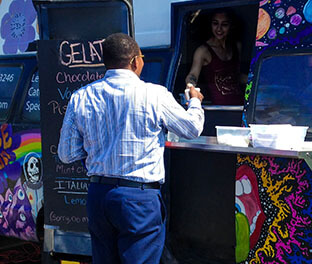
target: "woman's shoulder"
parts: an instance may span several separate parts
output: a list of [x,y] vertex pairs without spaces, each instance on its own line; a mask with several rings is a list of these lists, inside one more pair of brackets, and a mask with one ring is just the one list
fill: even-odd
[[202,43],[199,47],[198,46],[195,52],[200,53],[202,55],[210,54],[210,52],[209,47],[210,47],[208,43],[206,42]]

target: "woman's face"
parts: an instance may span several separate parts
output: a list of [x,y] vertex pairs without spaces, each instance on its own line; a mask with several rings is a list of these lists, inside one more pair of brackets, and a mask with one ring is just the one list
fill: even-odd
[[229,33],[231,24],[229,19],[225,13],[218,13],[213,16],[211,25],[212,29],[212,32],[215,37],[220,40],[223,39],[225,39]]

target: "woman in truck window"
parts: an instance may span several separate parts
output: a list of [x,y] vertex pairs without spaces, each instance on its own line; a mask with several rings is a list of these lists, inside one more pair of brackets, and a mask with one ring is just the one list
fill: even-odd
[[[240,60],[241,46],[240,42],[234,41],[232,34],[234,26],[234,22],[232,14],[227,9],[219,9],[214,11],[209,22],[211,33],[209,38],[201,45],[196,49],[193,58],[191,69],[185,80],[186,84],[190,83],[195,86],[200,85],[201,92],[209,98],[214,105],[242,105],[244,101],[243,82],[244,84],[243,78],[240,77]],[[202,80],[202,83],[198,83],[200,76]]]

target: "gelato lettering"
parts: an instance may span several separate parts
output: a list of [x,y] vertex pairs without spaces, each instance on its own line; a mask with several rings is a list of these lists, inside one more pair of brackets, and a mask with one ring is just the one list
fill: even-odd
[[63,41],[60,45],[59,51],[60,57],[60,62],[65,66],[71,67],[75,67],[104,66],[102,56],[103,55],[102,44],[104,42],[104,38],[103,40],[98,40],[91,42],[89,41],[87,45],[83,43],[70,43],[67,41]]

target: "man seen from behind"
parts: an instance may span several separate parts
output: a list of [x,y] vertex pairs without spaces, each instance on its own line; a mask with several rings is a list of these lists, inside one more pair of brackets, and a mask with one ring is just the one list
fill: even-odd
[[165,128],[181,137],[190,139],[198,137],[203,130],[204,114],[201,104],[203,97],[194,87],[190,88],[190,99],[187,111],[177,102],[169,91],[163,86],[145,82],[139,79],[144,64],[142,52],[134,39],[122,33],[116,33],[107,37],[103,44],[103,58],[107,71],[104,78],[81,88],[72,95],[63,122],[58,149],[58,155],[65,164],[84,159],[90,179],[88,194],[87,210],[89,221],[88,225],[92,243],[92,255],[94,264],[106,263],[111,264],[119,263],[128,264],[159,264],[165,240],[165,224],[166,214],[160,188],[164,181],[164,164]]

